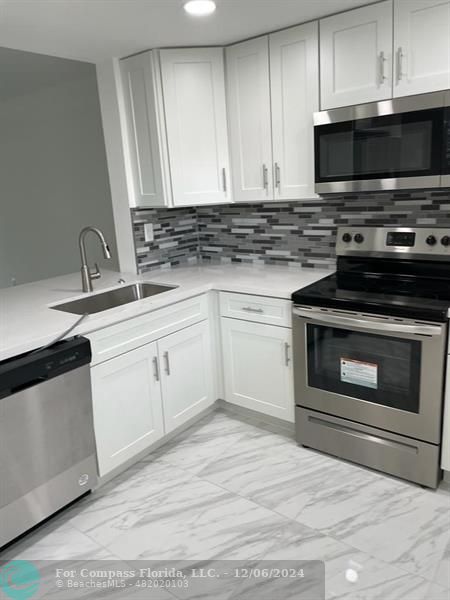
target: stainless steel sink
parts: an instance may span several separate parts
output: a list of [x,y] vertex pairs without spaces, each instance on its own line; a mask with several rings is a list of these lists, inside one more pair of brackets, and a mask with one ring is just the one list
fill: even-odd
[[93,314],[156,295],[174,289],[179,286],[162,285],[151,283],[136,283],[111,290],[106,292],[100,293],[50,307],[53,309],[80,315],[85,314]]

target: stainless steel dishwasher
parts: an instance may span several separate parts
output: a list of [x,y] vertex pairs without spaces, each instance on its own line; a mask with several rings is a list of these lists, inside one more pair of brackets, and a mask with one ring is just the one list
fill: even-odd
[[0,363],[0,548],[12,540],[92,488],[96,481],[97,476],[89,365],[91,358],[90,342],[82,337],[60,342],[49,348],[26,354]]

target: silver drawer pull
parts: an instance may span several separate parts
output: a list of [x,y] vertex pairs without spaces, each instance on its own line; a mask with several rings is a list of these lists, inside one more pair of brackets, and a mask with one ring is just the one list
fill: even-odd
[[397,48],[397,71],[396,76],[397,82],[400,82],[403,78],[404,75],[403,70],[403,61],[404,55],[402,47]]
[[407,444],[386,438],[387,437],[377,436],[364,432],[355,428],[328,421],[312,416],[308,416],[308,421],[314,424],[336,430],[345,434],[354,436],[363,440],[395,448],[416,454],[418,454],[418,447],[413,445]]
[[288,366],[289,366],[290,360],[291,360],[289,355],[290,353],[290,347],[289,343],[285,342],[285,365]]
[[281,180],[281,172],[279,164],[276,161],[274,165],[275,175],[275,186],[277,189],[280,194]]
[[379,84],[380,86],[384,84],[384,82],[387,78],[385,74],[385,64],[386,60],[385,55],[383,51],[382,50],[379,54]]
[[226,170],[224,167],[222,170],[222,178],[223,190],[226,194],[227,190],[227,181]]
[[437,336],[442,335],[443,331],[442,327],[438,325],[416,324],[407,324],[387,322],[378,322],[352,317],[319,313],[311,310],[294,307],[293,312],[295,316],[301,317],[322,323],[331,327],[335,325],[351,328],[357,328],[369,330],[373,330],[381,334],[386,331],[394,333],[427,336]]
[[263,181],[263,187],[268,193],[268,169],[266,165],[264,164],[262,165]]
[[169,353],[166,351],[163,356],[164,356],[165,364],[165,371],[168,376],[170,375],[170,366],[169,357]]
[[264,313],[264,310],[260,308],[255,308],[248,306],[246,307],[242,307],[242,310],[253,313],[257,313],[261,314]]
[[159,371],[158,358],[155,356],[153,359],[154,377],[157,382],[160,380]]

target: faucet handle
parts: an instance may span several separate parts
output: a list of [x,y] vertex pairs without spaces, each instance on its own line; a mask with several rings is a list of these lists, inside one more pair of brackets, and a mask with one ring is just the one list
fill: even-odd
[[101,273],[99,269],[99,267],[97,263],[95,263],[95,270],[91,271],[90,272],[90,278],[93,279],[98,279],[101,277]]

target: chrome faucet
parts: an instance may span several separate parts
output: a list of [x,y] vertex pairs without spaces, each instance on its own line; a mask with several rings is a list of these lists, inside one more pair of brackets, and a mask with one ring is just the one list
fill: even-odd
[[95,270],[92,272],[87,263],[85,243],[85,237],[87,233],[92,232],[96,234],[100,241],[103,250],[103,254],[106,259],[110,259],[111,255],[109,247],[103,234],[100,229],[92,226],[89,226],[82,229],[79,235],[79,245],[81,260],[81,270],[82,286],[83,292],[93,292],[92,280],[102,277],[97,263],[95,263]]

